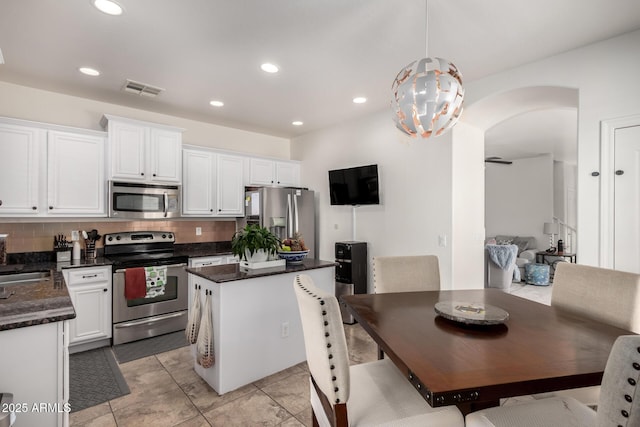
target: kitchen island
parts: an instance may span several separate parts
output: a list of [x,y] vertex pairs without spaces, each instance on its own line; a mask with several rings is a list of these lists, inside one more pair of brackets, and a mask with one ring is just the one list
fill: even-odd
[[[334,293],[335,263],[305,258],[302,264],[260,269],[245,269],[236,264],[186,269],[192,276],[189,303],[190,315],[196,288],[200,294],[202,308],[204,304],[205,291],[211,292],[215,364],[207,370],[194,361],[195,370],[218,394],[223,394],[300,363],[306,360],[303,333],[296,299],[293,288],[293,280],[297,274],[308,274],[318,286],[328,292]],[[191,346],[195,356],[195,345]]]

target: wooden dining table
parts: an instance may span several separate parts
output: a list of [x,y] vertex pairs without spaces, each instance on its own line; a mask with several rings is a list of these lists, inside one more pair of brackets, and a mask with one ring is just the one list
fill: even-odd
[[[475,410],[498,405],[502,398],[596,385],[600,385],[609,353],[616,338],[632,332],[512,295],[496,289],[484,289],[352,295],[342,297],[342,301],[357,321],[401,371],[426,401],[433,407],[455,405],[465,414]],[[508,313],[508,318],[502,323],[487,325],[466,324],[437,315],[434,306],[441,301],[471,303],[500,308]]]

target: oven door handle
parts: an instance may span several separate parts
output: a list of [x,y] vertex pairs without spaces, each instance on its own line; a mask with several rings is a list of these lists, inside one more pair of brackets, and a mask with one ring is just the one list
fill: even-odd
[[154,323],[160,321],[183,316],[187,313],[184,311],[181,312],[173,313],[166,315],[161,315],[147,318],[140,320],[125,323],[115,324],[114,327],[118,329],[132,327],[137,326]]
[[164,212],[164,217],[167,217],[168,213],[168,196],[167,192],[164,192],[163,194]]
[[[187,265],[186,263],[181,263],[177,264],[174,264],[165,266],[168,268],[176,268],[183,267]],[[127,270],[125,269],[119,269],[114,271],[116,272],[114,273],[123,273]]]

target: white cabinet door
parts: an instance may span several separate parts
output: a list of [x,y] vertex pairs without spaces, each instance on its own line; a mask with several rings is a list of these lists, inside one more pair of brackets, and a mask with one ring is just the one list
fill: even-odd
[[183,207],[182,209],[183,215],[210,216],[214,215],[214,200],[215,176],[214,169],[216,156],[213,153],[206,151],[184,149],[183,152]]
[[217,208],[217,214],[221,216],[243,216],[244,212],[243,200],[244,196],[243,177],[243,158],[235,156],[221,154],[217,156],[217,192],[216,196]]
[[295,187],[299,186],[300,182],[300,166],[296,163],[276,162],[275,166],[276,170],[276,185],[283,186],[288,186]]
[[96,267],[94,268],[83,268],[65,269],[63,272],[76,313],[76,318],[69,321],[70,329],[70,344],[73,345],[112,337],[112,280],[110,267]]
[[181,182],[182,176],[181,170],[182,166],[182,129],[113,116],[104,116],[101,124],[107,125],[109,142],[110,175],[108,179],[140,182]]
[[151,175],[150,179],[153,181],[170,182],[181,182],[181,162],[182,136],[180,132],[154,128],[150,128],[149,153],[149,157],[151,161],[150,171]]
[[111,177],[114,179],[119,179],[131,181],[144,181],[148,178],[145,175],[145,151],[148,138],[149,128],[126,122],[113,121],[109,121],[108,132],[111,166]]
[[32,215],[47,211],[39,202],[41,189],[40,184],[42,156],[45,152],[44,143],[46,136],[46,131],[42,129],[4,124],[0,124],[0,215]]
[[250,158],[250,183],[253,185],[274,185],[274,162],[268,159]]
[[48,214],[54,215],[105,216],[105,186],[104,157],[105,141],[102,137],[54,131],[48,131]]
[[70,289],[70,295],[76,311],[76,319],[70,320],[70,343],[71,345],[81,342],[110,337],[111,325],[107,323],[106,305],[107,297],[111,295],[108,287],[104,284],[96,283],[98,284],[84,285]]

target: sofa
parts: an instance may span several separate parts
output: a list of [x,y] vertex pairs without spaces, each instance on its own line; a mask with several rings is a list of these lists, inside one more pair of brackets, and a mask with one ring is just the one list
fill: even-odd
[[516,260],[516,265],[520,272],[521,280],[524,280],[525,275],[524,266],[529,263],[535,263],[536,259],[536,252],[539,252],[536,238],[531,236],[498,235],[490,239],[489,237],[485,242],[487,244],[512,244],[517,246],[518,248]]

